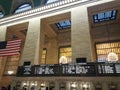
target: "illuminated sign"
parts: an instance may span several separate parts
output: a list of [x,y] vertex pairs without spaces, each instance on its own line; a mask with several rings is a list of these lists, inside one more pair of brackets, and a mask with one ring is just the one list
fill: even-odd
[[112,10],[110,11],[103,12],[93,15],[94,24],[95,23],[97,23],[105,21],[115,20],[116,19],[117,11],[118,10]]
[[26,66],[22,66],[18,67],[17,77],[18,76],[119,76],[120,74],[120,63],[88,63],[84,64],[60,64],[46,65],[42,65]]
[[93,65],[88,65],[84,64],[86,65],[74,64],[70,64],[72,65],[62,65],[62,75],[81,75],[79,76],[84,75],[95,75],[95,66]]

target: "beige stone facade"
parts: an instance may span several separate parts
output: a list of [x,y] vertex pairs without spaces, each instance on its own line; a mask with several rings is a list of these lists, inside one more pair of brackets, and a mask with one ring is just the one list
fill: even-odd
[[[70,46],[72,50],[72,52],[71,59],[72,59],[71,63],[76,63],[76,58],[81,58],[85,57],[87,60],[87,62],[96,62],[97,60],[97,55],[96,46],[95,48],[96,43],[106,42],[108,41],[108,37],[106,29],[106,23],[94,24],[92,20],[93,15],[97,13],[113,9],[117,9],[118,10],[117,14],[118,14],[117,20],[115,21],[111,21],[107,23],[110,31],[110,34],[109,34],[111,41],[116,41],[120,42],[120,35],[119,37],[120,29],[120,20],[119,22],[120,16],[120,9],[119,5],[116,1],[112,2],[111,0],[104,0],[89,2],[85,3],[85,1],[83,4],[76,0],[75,4],[62,7],[58,8],[51,8],[47,10],[37,12],[37,9],[36,10],[33,14],[28,14],[32,12],[33,11],[26,13],[28,12],[22,14],[14,15],[15,19],[15,21],[12,16],[11,16],[1,19],[0,28],[0,41],[8,40],[12,40],[12,35],[15,34],[19,36],[17,37],[22,39],[22,45],[20,55],[17,59],[18,64],[15,64],[15,66],[19,66],[23,65],[25,61],[26,62],[31,62],[30,65],[52,64],[59,64],[59,48],[61,47]],[[119,90],[120,88],[120,78],[119,76],[115,77],[109,76],[111,77],[78,77],[80,76],[72,77],[61,76],[51,77],[16,77],[16,74],[12,75],[5,75],[4,73],[6,65],[8,61],[9,56],[7,57],[0,57],[0,87],[5,86],[11,85],[11,89],[15,86],[19,86],[19,90],[25,85],[27,86],[28,90],[31,90],[31,87],[34,83],[36,90],[37,90],[41,87],[42,83],[46,85],[43,87],[48,87],[49,89],[48,90],[95,90],[96,86],[100,87],[104,90],[111,90],[113,89],[109,89],[112,84],[116,89],[113,90]],[[60,21],[67,20],[70,19],[71,21],[71,28],[65,31],[60,31],[53,25]],[[42,60],[42,53],[43,49],[46,49],[47,51],[45,58],[46,58],[44,63]],[[87,85],[87,89],[84,88],[84,85]],[[75,83],[75,87],[71,85]],[[118,51],[119,53],[119,58],[120,56],[120,51]],[[110,5],[114,2],[113,6]],[[9,21],[10,19],[12,20],[13,18],[13,21]],[[50,86],[52,88],[54,89],[50,89]],[[12,63],[11,66],[14,66]],[[33,0],[29,0],[27,1],[31,1]],[[4,21],[6,20],[7,22]]]

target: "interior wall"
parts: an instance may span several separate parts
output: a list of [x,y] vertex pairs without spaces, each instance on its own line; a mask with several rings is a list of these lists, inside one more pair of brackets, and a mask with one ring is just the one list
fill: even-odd
[[71,30],[64,32],[58,34],[58,42],[59,46],[70,46],[71,44]]
[[47,51],[46,64],[58,64],[58,42],[56,38],[49,38],[49,42],[47,46]]

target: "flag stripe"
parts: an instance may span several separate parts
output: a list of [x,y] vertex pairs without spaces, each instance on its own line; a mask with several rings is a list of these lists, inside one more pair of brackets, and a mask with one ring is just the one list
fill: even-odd
[[13,48],[1,49],[0,48],[0,52],[12,50],[16,49],[20,49],[20,47],[13,47]]
[[10,53],[0,54],[0,56],[6,56],[17,55],[20,53],[18,52],[14,52],[16,53]]
[[6,56],[19,54],[21,42],[20,38],[19,40],[7,41],[6,48],[2,49],[0,49],[0,56]]
[[[8,53],[15,52],[19,52],[21,50],[17,49],[19,50],[16,50],[4,51],[4,53]],[[3,52],[0,52],[0,54],[3,54]]]

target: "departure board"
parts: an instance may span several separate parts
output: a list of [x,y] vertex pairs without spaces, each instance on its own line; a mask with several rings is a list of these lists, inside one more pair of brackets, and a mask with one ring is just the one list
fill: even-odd
[[42,65],[26,66],[22,66],[18,67],[17,76],[20,76],[18,77],[23,76],[120,76],[120,63],[95,63],[89,64],[87,63],[83,64],[79,64],[75,63],[77,64],[58,64],[46,65]]
[[98,71],[97,75],[98,73],[98,75],[102,75],[105,76],[103,75],[108,76],[113,76],[119,74],[120,74],[120,64],[110,63],[107,63],[103,64],[99,64],[97,65]]
[[39,76],[51,76],[49,75],[53,76],[51,75],[57,75],[59,71],[59,67],[56,66],[58,65],[41,65],[39,66],[35,66],[34,68],[34,72],[33,70],[34,74],[34,75]]
[[120,64],[115,64],[115,68],[116,74],[120,74]]
[[31,76],[32,74],[32,67],[30,66],[24,66],[23,69],[23,73],[21,73],[25,76]]
[[69,65],[62,65],[62,75],[69,75],[67,76],[72,75],[81,75],[79,76],[84,75],[86,76],[89,75],[87,76],[91,75],[95,75],[95,66],[94,65],[90,65],[84,64],[86,65],[76,64],[69,64],[71,65],[67,64]]

